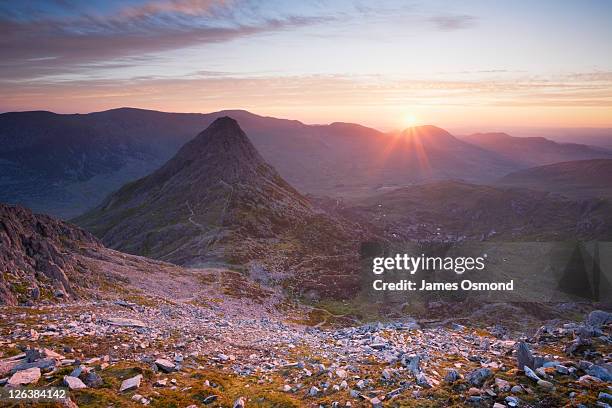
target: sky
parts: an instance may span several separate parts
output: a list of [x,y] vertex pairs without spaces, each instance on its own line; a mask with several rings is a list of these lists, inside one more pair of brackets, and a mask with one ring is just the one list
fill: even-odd
[[0,111],[48,110],[60,113],[82,113],[126,106],[177,112],[209,112],[225,109],[245,109],[258,114],[301,120],[306,123],[354,122],[386,130],[421,124],[480,130],[502,130],[506,127],[612,127],[612,0],[477,1],[355,1],[333,0],[294,1],[212,0],[146,0],[34,1],[0,2]]

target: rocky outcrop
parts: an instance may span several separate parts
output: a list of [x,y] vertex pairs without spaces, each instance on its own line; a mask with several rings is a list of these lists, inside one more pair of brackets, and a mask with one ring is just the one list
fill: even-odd
[[34,214],[29,210],[22,207],[0,204],[0,304],[15,304],[46,297],[65,298],[78,298],[78,291],[71,280],[85,272],[75,255],[82,247],[101,247],[101,243],[91,234],[77,227],[44,215]]

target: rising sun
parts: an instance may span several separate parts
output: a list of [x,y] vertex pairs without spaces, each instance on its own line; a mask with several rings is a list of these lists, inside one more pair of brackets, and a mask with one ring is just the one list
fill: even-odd
[[418,120],[416,116],[413,114],[407,114],[404,118],[404,126],[407,127],[413,127],[417,125],[418,124]]

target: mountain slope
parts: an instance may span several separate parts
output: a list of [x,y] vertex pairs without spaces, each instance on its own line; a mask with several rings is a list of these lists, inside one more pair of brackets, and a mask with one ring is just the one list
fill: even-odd
[[[352,225],[346,225],[315,209],[308,200],[282,179],[276,171],[264,161],[234,119],[224,117],[216,120],[194,139],[183,146],[175,156],[151,175],[126,185],[113,194],[98,207],[75,220],[79,224],[96,234],[107,245],[116,249],[188,266],[200,266],[214,264],[248,264],[251,269],[263,269],[269,273],[286,272],[286,277],[313,280],[302,288],[320,286],[329,274],[353,275],[359,229]],[[347,283],[336,280],[339,290],[344,290]],[[324,291],[334,291],[334,286],[328,284]]]
[[520,163],[526,166],[534,166],[574,160],[581,160],[599,158],[612,158],[612,151],[576,143],[560,143],[541,137],[514,137],[504,133],[477,133],[462,138],[465,141],[498,154],[506,158]]
[[345,207],[340,213],[368,225],[380,235],[392,240],[479,240],[490,239],[506,241],[545,240],[555,241],[560,240],[593,239],[608,240],[612,238],[612,206],[608,201],[597,199],[574,201],[545,192],[523,189],[497,187],[450,181],[444,181],[403,188],[360,200]]
[[571,161],[530,168],[508,174],[499,180],[500,185],[528,188],[559,193],[579,199],[584,199],[590,197],[603,197],[612,199],[612,159],[596,159],[590,160]]
[[0,203],[0,305],[28,304],[39,301],[48,302],[63,300],[72,300],[93,295],[105,296],[108,292],[119,293],[123,284],[129,281],[130,276],[145,276],[150,273],[169,274],[176,272],[178,268],[173,265],[117,252],[104,247],[101,242],[92,235],[76,226],[45,215],[35,214],[28,209],[17,206],[11,206]]
[[[128,182],[149,174],[174,155],[183,144],[219,117],[231,116],[238,120],[265,161],[274,166],[283,178],[301,191],[318,195],[341,196],[367,195],[384,186],[401,186],[425,180],[451,177],[479,181],[499,177],[521,167],[496,154],[463,142],[447,134],[441,138],[448,142],[448,146],[437,144],[431,139],[447,132],[433,126],[416,128],[408,132],[388,134],[356,124],[334,123],[327,125],[307,125],[298,121],[259,116],[242,110],[224,111],[207,114],[169,113],[128,108],[122,108],[81,115],[62,115],[46,112],[0,113],[0,201],[25,205],[37,211],[70,218],[96,206],[109,194]],[[414,137],[406,137],[406,133],[415,133]]]

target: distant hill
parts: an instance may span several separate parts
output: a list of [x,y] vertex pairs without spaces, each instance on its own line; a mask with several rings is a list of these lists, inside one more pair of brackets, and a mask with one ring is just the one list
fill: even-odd
[[576,201],[546,192],[515,188],[486,186],[454,181],[443,181],[403,188],[348,203],[339,212],[345,216],[369,226],[378,234],[397,241],[420,240],[476,240],[529,241],[544,240],[549,241],[587,239],[612,240],[612,206],[609,201],[598,199]]
[[612,151],[582,144],[570,143],[560,143],[541,137],[514,137],[504,133],[477,133],[461,138],[465,141],[498,154],[508,159],[527,166],[534,166],[574,160],[581,160],[597,158],[608,158],[612,159]]
[[498,184],[507,186],[522,187],[560,193],[578,199],[585,199],[589,197],[604,197],[612,199],[612,159],[595,159],[593,160],[586,160],[562,162],[544,166],[535,167],[511,173],[500,179]]
[[127,184],[111,195],[99,206],[74,220],[80,225],[92,232],[111,248],[191,267],[229,264],[243,266],[274,279],[279,278],[299,281],[299,292],[315,291],[320,294],[346,295],[357,286],[358,243],[362,234],[359,227],[331,217],[322,211],[315,209],[309,201],[286,182],[261,156],[234,119],[222,116],[179,150],[177,154],[151,175]]
[[151,173],[176,153],[181,146],[219,117],[230,116],[239,121],[264,159],[276,168],[282,177],[302,192],[334,196],[353,196],[366,195],[385,187],[398,187],[426,180],[445,179],[450,177],[474,181],[487,181],[522,167],[498,154],[461,141],[439,128],[426,126],[391,134],[351,123],[334,123],[327,125],[307,125],[298,121],[259,116],[242,110],[224,111],[207,114],[169,113],[129,108],[121,108],[97,113],[64,115],[47,112],[20,112],[0,114],[0,200],[25,205],[37,211],[70,218],[96,206],[110,193],[126,183]]

